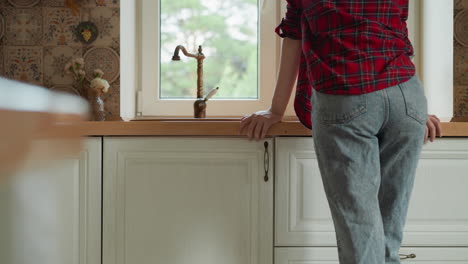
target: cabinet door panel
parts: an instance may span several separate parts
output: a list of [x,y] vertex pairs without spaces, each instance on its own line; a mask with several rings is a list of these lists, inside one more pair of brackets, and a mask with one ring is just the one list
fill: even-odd
[[276,208],[275,213],[275,245],[280,246],[311,246],[315,245],[326,246],[336,246],[335,234],[332,219],[325,194],[315,153],[312,138],[307,138],[276,138],[275,149],[276,147],[275,168],[275,204]]
[[407,246],[425,246],[429,245],[460,246],[468,246],[468,175],[467,171],[468,165],[468,140],[460,139],[441,139],[435,143],[426,145],[421,154],[408,214],[403,244]]
[[[337,251],[335,247],[318,247],[314,248],[275,248],[275,264],[339,264]],[[400,253],[402,258],[406,255],[414,254],[415,258],[402,259],[401,263],[419,263],[424,264],[428,263],[435,264],[468,264],[468,248],[401,248]]]
[[[404,246],[468,246],[468,194],[465,189],[468,184],[468,175],[465,170],[468,166],[468,140],[460,139],[439,139],[434,143],[425,145],[419,163],[405,230]],[[325,195],[315,154],[312,138],[276,138],[275,178],[276,176],[275,246],[336,246],[333,224]]]
[[180,138],[105,138],[104,206],[104,264],[157,263],[189,264],[214,263],[243,264],[272,263],[273,180],[271,169],[269,182],[264,182],[264,151],[263,142],[250,142],[244,139]]
[[26,264],[30,263],[45,264],[100,264],[101,258],[101,137],[86,139],[81,153],[77,156],[65,157],[48,167],[19,172],[10,179],[5,185],[0,184],[0,207],[1,211],[0,224],[0,263]]

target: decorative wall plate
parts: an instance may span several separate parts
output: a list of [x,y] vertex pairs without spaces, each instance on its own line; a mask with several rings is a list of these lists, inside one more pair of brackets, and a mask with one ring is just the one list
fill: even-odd
[[462,45],[466,47],[468,47],[468,10],[464,10],[457,14],[454,20],[454,36],[457,41],[458,42]]
[[3,37],[4,33],[4,25],[5,25],[3,16],[0,14],[0,39]]
[[21,8],[26,8],[35,6],[40,0],[8,0],[13,6]]
[[454,116],[459,118],[453,120],[452,118],[452,121],[464,122],[468,122],[468,86],[458,85],[454,85]]
[[466,0],[455,0],[454,7],[455,5],[455,9],[461,9],[468,8],[468,1]]
[[104,78],[110,83],[114,82],[120,75],[120,57],[113,49],[105,47],[94,47],[87,51],[84,56],[85,64],[86,78],[89,82],[94,78],[93,73],[95,69],[101,69],[104,73]]
[[62,92],[74,95],[80,95],[78,91],[73,87],[70,85],[55,85],[50,88],[51,91]]
[[85,21],[87,22],[82,22],[75,28],[75,32],[78,39],[82,42],[86,44],[90,44],[95,41],[98,36],[98,30],[97,26],[93,23],[89,21]]
[[454,55],[455,53],[453,66],[454,80],[454,85],[461,85],[468,86],[468,49],[464,47],[459,47],[461,46],[458,45],[454,46]]

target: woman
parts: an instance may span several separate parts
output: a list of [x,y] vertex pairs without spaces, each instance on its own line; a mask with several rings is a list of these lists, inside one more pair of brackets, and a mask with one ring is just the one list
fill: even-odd
[[413,48],[408,36],[406,21],[408,16],[408,0],[288,0],[286,16],[276,30],[277,34],[283,38],[283,44],[280,69],[271,108],[242,117],[240,131],[251,139],[262,139],[273,124],[281,121],[297,77],[297,88],[294,106],[300,121],[309,128],[313,128],[313,140],[324,187],[334,222],[340,264],[363,264],[400,263],[398,251],[402,240],[405,221],[416,169],[423,143],[442,135],[439,118],[427,114],[427,101],[412,60]]

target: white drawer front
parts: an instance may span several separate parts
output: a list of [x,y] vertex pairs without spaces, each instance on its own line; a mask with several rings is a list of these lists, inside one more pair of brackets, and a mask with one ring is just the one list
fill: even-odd
[[[283,248],[275,248],[275,264],[339,264],[337,250],[333,247],[289,248],[285,247]],[[427,264],[425,263],[438,264],[468,264],[468,248],[402,248],[400,251],[402,258],[406,255],[413,254],[417,257],[409,259],[402,259],[402,264],[406,263],[410,264],[415,263]]]
[[[466,170],[468,166],[468,140],[460,139],[442,139],[434,143],[425,145],[423,151],[419,165],[405,230],[404,246],[468,246],[468,174]],[[276,145],[276,176],[275,246],[336,246],[335,234],[314,151],[312,138],[277,138]]]

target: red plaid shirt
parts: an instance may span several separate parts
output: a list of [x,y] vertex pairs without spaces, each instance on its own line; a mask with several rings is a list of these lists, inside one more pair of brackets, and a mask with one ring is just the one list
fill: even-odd
[[288,0],[287,11],[280,25],[276,28],[276,32],[279,36],[302,40],[302,51],[294,107],[299,120],[307,127],[311,129],[311,102],[312,88],[318,91],[329,94],[356,95],[372,92],[396,85],[409,79],[415,74],[415,67],[411,60],[413,53],[413,48],[409,39],[406,22],[408,15],[408,0],[348,0],[344,1],[332,0]]

